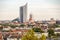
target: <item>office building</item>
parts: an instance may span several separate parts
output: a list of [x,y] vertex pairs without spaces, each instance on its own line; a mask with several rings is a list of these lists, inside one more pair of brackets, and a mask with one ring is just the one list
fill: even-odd
[[20,22],[22,23],[27,21],[27,2],[25,5],[20,7]]

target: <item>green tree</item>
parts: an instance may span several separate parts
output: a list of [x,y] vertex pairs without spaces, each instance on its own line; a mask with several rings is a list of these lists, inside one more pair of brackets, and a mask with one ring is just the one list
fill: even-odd
[[33,28],[34,33],[35,32],[39,32],[42,33],[45,32],[40,29],[42,28]]
[[22,27],[27,26],[25,24],[21,24],[20,27]]
[[22,38],[22,40],[38,40],[38,38],[34,35],[34,31],[33,30],[29,30]]
[[51,27],[48,31],[48,34],[49,40],[51,40],[51,37],[54,36],[55,36],[54,31]]
[[0,31],[2,31],[3,27],[2,25],[0,28]]
[[9,26],[9,24],[7,23],[3,24],[0,24],[0,25],[5,26]]
[[59,27],[60,27],[59,24],[54,24],[56,28]]
[[60,33],[56,33],[56,36],[59,37],[60,37]]
[[33,27],[35,25],[31,24],[28,24],[28,27]]
[[48,31],[48,35],[50,36],[54,36],[54,30],[50,28]]
[[46,36],[44,35],[43,34],[40,38],[40,40],[46,40]]
[[13,25],[12,24],[8,25],[12,28],[18,27],[16,26],[18,25]]

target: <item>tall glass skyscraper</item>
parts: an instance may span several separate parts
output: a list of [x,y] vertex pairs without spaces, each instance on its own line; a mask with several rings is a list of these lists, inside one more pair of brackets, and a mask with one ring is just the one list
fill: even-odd
[[20,7],[20,22],[22,23],[27,21],[27,2],[25,5]]

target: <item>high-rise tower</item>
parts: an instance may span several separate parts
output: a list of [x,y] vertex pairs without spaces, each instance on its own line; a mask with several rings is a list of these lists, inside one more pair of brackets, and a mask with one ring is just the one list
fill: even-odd
[[20,22],[22,23],[27,21],[27,2],[25,5],[20,7]]

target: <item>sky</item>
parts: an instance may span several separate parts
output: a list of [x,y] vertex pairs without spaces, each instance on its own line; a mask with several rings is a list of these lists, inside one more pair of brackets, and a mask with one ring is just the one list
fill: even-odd
[[29,14],[32,14],[33,15],[33,19],[36,20],[50,20],[48,19],[53,18],[58,20],[59,19],[60,21],[60,0],[0,0],[0,20],[12,20],[18,17],[19,17],[20,10],[20,6],[22,6],[26,4],[27,2],[28,4],[28,6],[27,13],[28,11],[27,16],[27,20],[29,18]]

